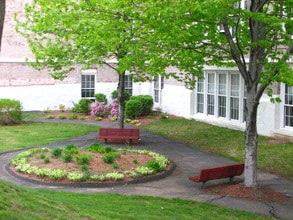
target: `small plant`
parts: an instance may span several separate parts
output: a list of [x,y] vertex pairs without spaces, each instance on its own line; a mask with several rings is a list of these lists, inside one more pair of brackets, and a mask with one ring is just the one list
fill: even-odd
[[64,149],[64,153],[67,154],[72,154],[70,155],[74,154],[77,154],[79,151],[78,147],[72,144],[67,145]]
[[66,115],[62,114],[60,114],[58,118],[61,119],[66,119]]
[[113,169],[118,169],[119,167],[118,163],[113,163],[112,165]]
[[99,93],[94,95],[95,96],[95,100],[98,102],[104,102],[106,106],[107,104],[107,98],[105,94]]
[[157,161],[151,160],[152,161],[148,161],[146,164],[147,167],[150,168],[155,172],[159,172],[161,169],[160,165]]
[[66,175],[66,171],[61,169],[53,169],[55,170],[50,170],[52,171],[48,173],[49,178],[55,180],[59,179],[63,179]]
[[63,149],[61,148],[56,148],[52,150],[51,153],[53,157],[58,158],[61,156]]
[[123,121],[126,123],[130,123],[132,120],[128,118]]
[[45,159],[46,157],[44,153],[43,152],[40,156],[40,159]]
[[88,165],[85,164],[81,166],[81,170],[84,172],[87,172],[89,169]]
[[90,152],[94,152],[105,153],[105,147],[104,147],[101,145],[97,143],[94,143],[89,146],[89,150]]
[[80,116],[80,118],[78,119],[82,120],[86,120],[86,116]]
[[84,154],[80,155],[77,155],[76,158],[77,162],[82,165],[86,165],[90,163],[89,162],[92,156],[88,154]]
[[91,110],[90,114],[91,116],[95,116],[106,117],[104,116],[108,115],[109,109],[105,104],[104,102],[98,102],[96,101],[90,104],[92,105],[90,106]]
[[93,102],[89,99],[81,99],[77,105],[77,103],[73,103],[74,105],[73,109],[71,110],[74,112],[80,113],[84,113],[84,114],[88,115],[90,111],[90,103]]
[[65,110],[65,105],[63,104],[59,104],[59,110],[62,112],[66,111]]
[[76,181],[81,181],[83,178],[83,174],[78,172],[69,172],[67,176],[69,180]]
[[47,114],[46,119],[54,119],[54,116],[52,115],[48,115]]
[[122,180],[124,177],[124,175],[120,173],[116,172],[112,172],[114,173],[110,173],[106,174],[106,178],[109,179],[111,179],[115,181],[120,180]]
[[112,116],[108,118],[110,119],[110,121],[114,122],[118,120],[118,117],[116,116]]
[[69,116],[69,119],[72,120],[78,119],[78,115],[77,114],[73,114]]
[[101,121],[103,118],[99,116],[98,115],[95,119],[95,121]]
[[49,158],[45,158],[43,159],[45,164],[49,163],[50,161],[50,159]]
[[120,155],[116,152],[107,152],[109,153],[105,153],[102,158],[105,163],[112,164],[116,158],[120,157]]
[[63,156],[62,157],[62,161],[64,161],[66,163],[71,162],[73,158],[72,155],[68,154],[67,154]]
[[133,162],[134,164],[138,164],[138,160],[136,159],[134,159]]
[[160,115],[160,119],[168,119],[169,117],[167,113],[161,113]]

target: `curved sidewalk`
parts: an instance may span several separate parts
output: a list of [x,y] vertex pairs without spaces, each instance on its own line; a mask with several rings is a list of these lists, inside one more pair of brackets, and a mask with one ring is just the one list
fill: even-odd
[[[208,194],[201,190],[201,184],[190,181],[188,177],[192,175],[198,174],[201,168],[221,165],[233,163],[234,162],[219,156],[192,148],[183,144],[148,132],[141,129],[141,142],[132,146],[137,149],[146,149],[160,153],[165,155],[177,165],[176,170],[168,177],[160,180],[137,184],[131,184],[120,186],[96,188],[91,187],[87,188],[81,188],[65,186],[46,186],[24,181],[9,174],[5,167],[9,161],[17,152],[8,152],[0,154],[0,179],[30,188],[39,189],[46,189],[67,191],[85,193],[94,193],[98,192],[109,193],[116,193],[128,195],[139,195],[156,196],[168,198],[178,198],[212,203],[217,205],[234,209],[247,211],[270,216],[277,218],[293,219],[293,182],[265,172],[258,171],[258,181],[259,185],[268,187],[280,192],[284,193],[288,196],[290,200],[288,204],[267,203],[243,200],[226,196],[221,196]],[[46,145],[43,147],[49,147],[64,146],[68,144],[74,144],[80,147],[86,146],[96,141],[97,131],[83,136]],[[104,127],[116,127],[116,123],[93,122],[79,121],[77,123],[87,124]],[[38,121],[69,123],[76,123],[78,121],[40,120]],[[227,182],[227,178],[206,183],[207,185]],[[125,144],[113,144],[109,143],[103,145],[111,145],[114,147],[125,147]],[[243,175],[237,178],[243,180]]]

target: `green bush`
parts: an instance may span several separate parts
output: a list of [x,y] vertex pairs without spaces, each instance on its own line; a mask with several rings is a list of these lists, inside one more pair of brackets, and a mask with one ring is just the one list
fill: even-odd
[[52,150],[51,153],[53,157],[59,158],[61,155],[63,151],[63,149],[61,148],[56,148]]
[[[114,90],[111,94],[112,98],[113,99],[118,98],[118,90]],[[130,96],[129,92],[125,90],[124,91],[124,96],[126,101],[129,100]]]
[[67,154],[72,154],[70,155],[74,154],[77,154],[79,151],[78,147],[72,144],[67,145],[64,149],[64,153]]
[[120,155],[116,152],[108,152],[110,153],[105,153],[102,158],[105,163],[112,164],[116,158],[120,157]]
[[152,161],[148,161],[146,164],[146,167],[150,168],[155,172],[159,172],[161,169],[160,165],[157,161],[151,160]]
[[20,102],[21,101],[16,100],[6,99],[0,99],[0,124],[7,125],[19,123],[22,121],[22,106]]
[[143,109],[142,103],[139,100],[133,99],[126,101],[125,110],[126,119],[127,118],[134,118],[138,117],[142,115]]
[[107,105],[107,99],[105,94],[99,93],[97,94],[95,94],[95,100],[98,102],[104,102],[105,105]]
[[84,113],[84,114],[88,115],[90,111],[90,105],[92,101],[89,99],[81,99],[78,104],[76,103],[74,103],[74,106],[72,110],[74,112],[80,113]]
[[82,165],[86,165],[89,164],[90,161],[92,157],[92,155],[88,154],[83,154],[81,155],[77,155],[76,158],[77,162]]
[[152,111],[153,106],[154,104],[153,97],[149,95],[139,95],[137,96],[133,96],[129,99],[132,100],[137,100],[141,102],[142,106],[142,115],[147,115],[151,113]]

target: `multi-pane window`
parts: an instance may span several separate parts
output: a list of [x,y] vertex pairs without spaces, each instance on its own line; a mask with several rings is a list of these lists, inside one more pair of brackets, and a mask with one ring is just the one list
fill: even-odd
[[154,102],[156,103],[160,103],[161,101],[161,91],[164,87],[164,78],[160,76],[155,76],[154,78],[153,85],[154,91],[153,89],[153,94]]
[[81,97],[84,98],[94,98],[95,92],[95,75],[93,74],[82,74],[81,79]]
[[203,79],[198,79],[197,83],[196,94],[196,101],[195,105],[196,109],[196,113],[202,113],[208,115],[212,115],[216,117],[220,117],[228,119],[238,120],[242,122],[245,121],[243,111],[243,107],[245,103],[241,102],[246,100],[245,99],[243,91],[244,87],[240,74],[225,72],[213,73],[209,72],[204,74],[205,78]]
[[124,78],[124,88],[130,95],[131,96],[132,96],[133,88],[133,84],[132,79],[130,75],[125,75]]
[[285,92],[284,109],[284,122],[285,126],[292,127],[293,127],[293,86],[290,86],[286,85],[285,88]]

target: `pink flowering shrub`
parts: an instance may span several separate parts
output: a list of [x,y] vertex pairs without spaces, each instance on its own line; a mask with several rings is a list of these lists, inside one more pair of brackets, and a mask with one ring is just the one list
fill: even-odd
[[114,98],[112,102],[111,107],[110,113],[111,117],[118,117],[119,112],[119,108],[118,99],[116,98]]
[[92,116],[99,117],[97,116],[102,117],[103,117],[107,116],[109,112],[109,108],[106,106],[104,102],[100,102],[94,101],[96,102],[91,103],[91,110],[90,115]]

